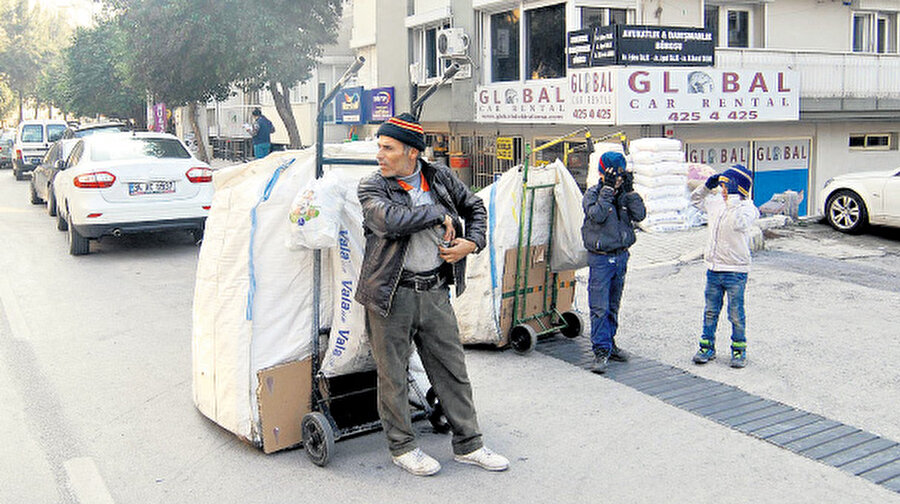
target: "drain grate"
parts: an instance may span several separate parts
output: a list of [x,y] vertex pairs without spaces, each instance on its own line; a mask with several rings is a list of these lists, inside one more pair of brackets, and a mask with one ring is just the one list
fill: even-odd
[[[700,377],[684,370],[650,359],[633,356],[628,363],[610,362],[609,369],[603,376],[682,409],[710,419],[744,433],[764,440],[808,458],[824,463],[864,478],[900,494],[900,444],[854,427],[774,401],[748,393],[736,387]],[[565,339],[559,336],[540,340],[537,351],[586,369],[590,367],[593,356],[588,338]]]

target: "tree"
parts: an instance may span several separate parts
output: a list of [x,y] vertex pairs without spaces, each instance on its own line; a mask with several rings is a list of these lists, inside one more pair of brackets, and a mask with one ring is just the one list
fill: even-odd
[[245,89],[255,89],[268,88],[288,134],[291,148],[301,148],[301,140],[289,98],[289,90],[295,83],[308,80],[324,45],[334,43],[341,18],[342,0],[250,0],[243,3],[241,26],[248,28],[239,33],[240,51],[249,59],[241,72],[242,84]]
[[0,79],[4,80],[13,91],[17,93],[19,101],[19,121],[23,119],[23,101],[25,97],[34,97],[34,90],[44,64],[64,43],[66,34],[57,28],[63,24],[52,16],[46,14],[37,6],[31,8],[29,0],[0,0],[0,18],[5,22],[0,28],[4,33],[5,44],[0,52]]
[[119,23],[113,20],[105,20],[89,28],[79,28],[73,38],[72,45],[65,49],[60,56],[49,65],[37,88],[45,101],[52,101],[59,107],[78,116],[93,116],[98,114],[110,117],[134,119],[139,125],[144,126],[145,93],[133,86],[129,76],[128,57],[129,50],[126,44],[126,35],[121,31]]

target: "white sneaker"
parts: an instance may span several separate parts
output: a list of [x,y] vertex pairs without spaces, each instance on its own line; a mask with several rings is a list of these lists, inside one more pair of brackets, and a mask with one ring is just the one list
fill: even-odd
[[426,454],[420,448],[416,448],[399,456],[392,456],[393,463],[412,474],[419,476],[427,476],[435,474],[442,468],[438,461]]
[[509,468],[509,460],[503,456],[493,452],[485,446],[470,453],[462,455],[455,455],[453,459],[460,463],[476,465],[489,471],[503,471]]

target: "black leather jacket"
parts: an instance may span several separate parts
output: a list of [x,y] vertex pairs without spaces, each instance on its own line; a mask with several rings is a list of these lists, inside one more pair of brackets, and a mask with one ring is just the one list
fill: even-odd
[[[435,200],[436,204],[413,207],[411,197],[394,178],[385,178],[378,172],[360,182],[358,195],[363,211],[366,242],[365,253],[355,300],[387,317],[399,279],[410,236],[419,231],[438,225],[443,222],[445,213],[451,215],[454,219],[457,236],[470,240],[476,244],[476,253],[485,248],[486,211],[482,200],[471,192],[446,166],[434,164],[421,160],[421,168]],[[465,289],[465,258],[452,265],[444,263],[442,267],[450,283],[455,284],[457,295],[461,295]],[[464,233],[460,220],[465,222]]]

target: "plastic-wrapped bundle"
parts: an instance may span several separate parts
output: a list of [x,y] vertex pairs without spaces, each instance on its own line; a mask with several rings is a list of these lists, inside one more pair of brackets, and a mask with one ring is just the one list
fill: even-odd
[[631,161],[630,166],[634,174],[635,189],[644,200],[648,215],[638,226],[647,232],[661,232],[683,230],[689,227],[687,212],[690,206],[687,190],[687,181],[688,165],[683,162],[684,158],[681,141],[668,138],[643,138],[630,142]]

